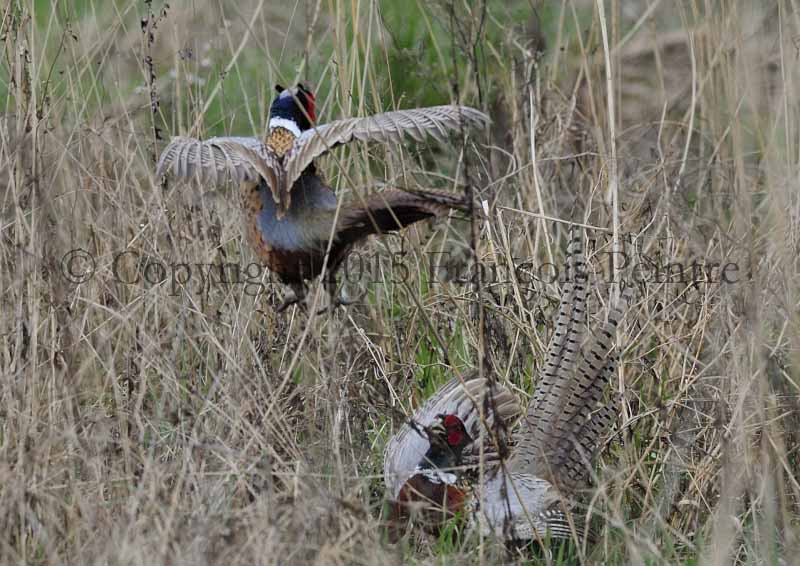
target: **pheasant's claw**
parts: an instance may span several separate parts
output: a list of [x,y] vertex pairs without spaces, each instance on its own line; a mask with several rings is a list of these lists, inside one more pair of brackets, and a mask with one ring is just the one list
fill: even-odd
[[276,313],[282,313],[290,306],[296,304],[304,305],[306,303],[303,302],[306,297],[307,291],[305,285],[293,282],[289,284],[289,291],[285,296],[284,300],[276,309]]
[[292,295],[286,297],[280,305],[276,309],[276,313],[281,313],[285,311],[289,306],[300,303],[300,299],[296,295],[292,294]]
[[348,306],[354,304],[358,302],[363,298],[363,294],[362,294],[354,298],[351,298],[341,295],[334,300],[334,307],[341,306]]
[[344,302],[337,298],[332,302],[325,306],[317,310],[317,315],[322,315],[333,312],[340,306],[346,306],[353,303],[350,301]]
[[289,306],[297,304],[301,306],[305,306],[304,300],[306,296],[304,292],[298,292],[294,289],[285,296],[283,301],[276,309],[276,313],[281,313],[285,311]]
[[317,314],[320,315],[324,314],[328,312],[333,312],[337,308],[341,306],[348,306],[354,304],[358,302],[363,298],[364,294],[362,294],[354,298],[350,298],[343,295],[338,296],[330,302],[328,306],[324,307],[317,311]]

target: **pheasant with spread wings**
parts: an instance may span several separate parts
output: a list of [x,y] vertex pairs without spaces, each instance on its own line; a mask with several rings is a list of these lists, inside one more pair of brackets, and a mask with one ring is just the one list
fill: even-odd
[[392,189],[372,194],[358,204],[339,205],[334,193],[317,172],[314,159],[336,146],[355,140],[388,143],[407,135],[421,142],[427,135],[443,141],[449,132],[466,125],[485,125],[490,121],[486,115],[469,107],[452,105],[387,112],[367,117],[337,120],[323,125],[315,125],[315,99],[310,90],[301,84],[289,90],[277,85],[278,94],[270,109],[269,131],[265,140],[245,137],[216,137],[204,141],[182,137],[175,137],[161,154],[156,173],[158,177],[168,173],[185,178],[197,178],[202,182],[220,183],[230,180],[239,183],[240,198],[245,217],[247,237],[260,259],[294,291],[279,307],[279,311],[302,300],[306,293],[306,281],[321,275],[328,254],[325,284],[333,304],[345,304],[336,295],[336,273],[353,245],[371,235],[396,231],[420,220],[447,214],[451,209],[468,210],[468,204],[461,195],[432,190],[407,191]]
[[[588,484],[593,460],[601,440],[614,419],[614,405],[601,402],[619,359],[614,343],[617,327],[634,292],[630,287],[610,310],[607,321],[592,333],[585,329],[588,285],[581,236],[573,235],[567,253],[567,279],[555,322],[555,330],[547,352],[539,385],[523,417],[516,397],[501,384],[489,384],[486,380],[453,378],[415,413],[410,424],[404,424],[388,443],[384,458],[384,476],[389,498],[393,501],[393,521],[413,515],[414,508],[422,510],[428,524],[431,518],[447,518],[466,510],[483,532],[516,539],[569,538],[582,532],[583,522],[571,520],[569,512],[577,492]],[[510,457],[501,464],[496,446],[510,445]],[[484,475],[481,483],[477,471],[479,448],[484,452]],[[481,427],[485,426],[483,447],[478,445]],[[467,434],[452,434],[462,423]],[[480,406],[487,418],[483,426],[479,418]],[[516,430],[509,432],[518,419]]]

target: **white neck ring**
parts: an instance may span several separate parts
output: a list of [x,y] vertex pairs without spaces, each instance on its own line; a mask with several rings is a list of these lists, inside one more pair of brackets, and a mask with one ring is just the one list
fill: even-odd
[[272,117],[269,122],[269,129],[271,130],[275,128],[280,127],[285,129],[292,133],[295,137],[299,137],[301,133],[300,129],[295,121],[290,119],[278,117]]

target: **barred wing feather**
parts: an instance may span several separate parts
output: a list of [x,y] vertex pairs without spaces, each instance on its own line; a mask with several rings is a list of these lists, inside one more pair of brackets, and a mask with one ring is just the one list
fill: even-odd
[[431,107],[387,112],[366,117],[338,120],[312,128],[302,133],[287,155],[285,165],[286,173],[283,192],[288,191],[293,184],[314,159],[336,146],[355,140],[364,141],[387,142],[397,140],[406,134],[419,142],[429,135],[441,141],[445,139],[448,132],[458,129],[463,121],[465,125],[483,125],[489,123],[489,118],[481,112],[469,107],[453,105]]
[[159,159],[156,171],[157,178],[169,173],[180,178],[190,178],[197,177],[201,181],[209,181],[216,184],[232,181],[238,183],[243,181],[258,182],[263,177],[271,187],[277,185],[276,165],[279,166],[273,153],[258,138],[244,137],[216,137],[204,141],[186,137],[174,137],[162,153]]

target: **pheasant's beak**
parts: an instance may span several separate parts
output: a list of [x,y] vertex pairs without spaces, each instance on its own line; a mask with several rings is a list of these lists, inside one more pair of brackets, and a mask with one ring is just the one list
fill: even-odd
[[444,427],[440,421],[436,420],[429,426],[424,428],[430,442],[438,441],[444,437],[446,431]]

